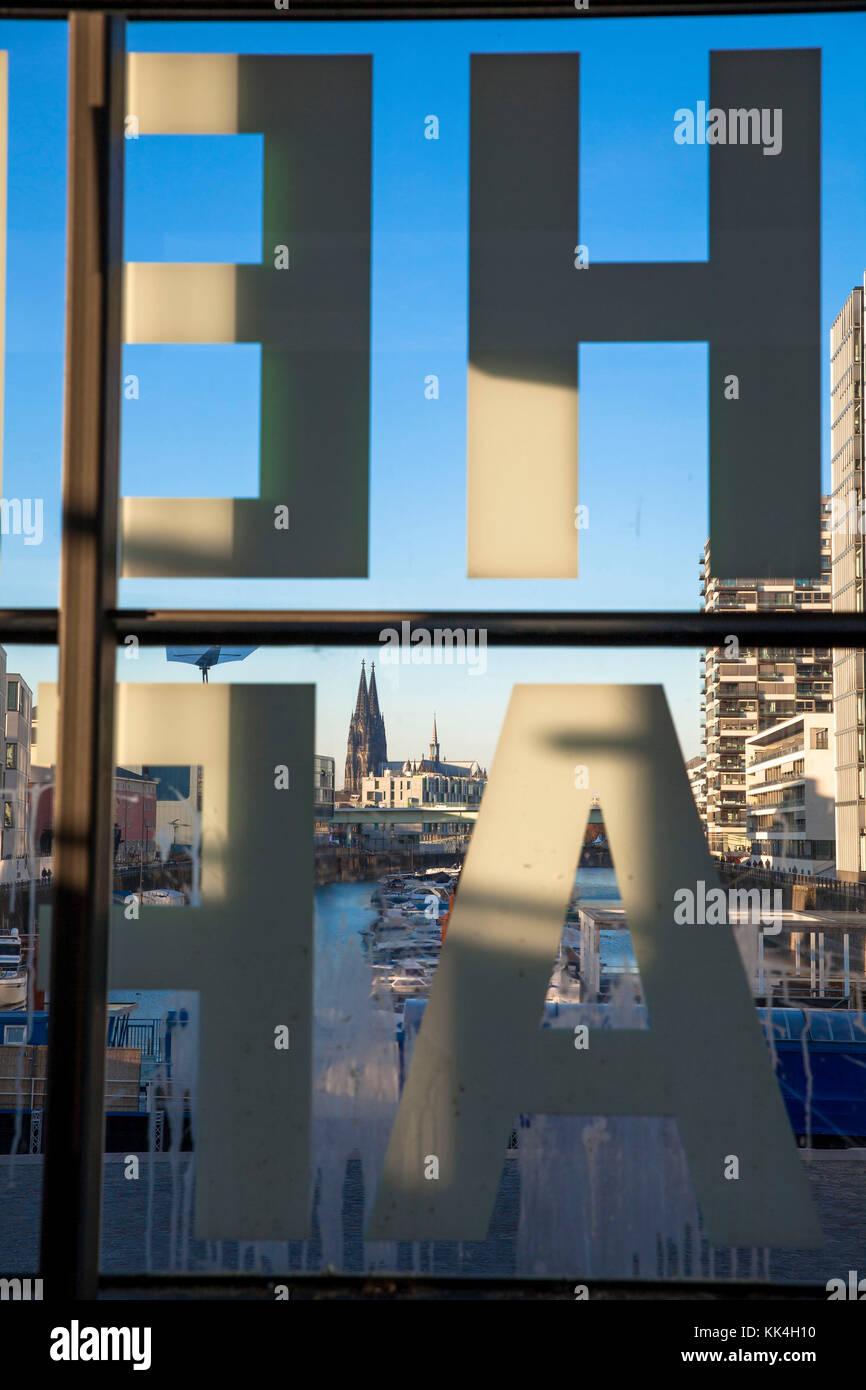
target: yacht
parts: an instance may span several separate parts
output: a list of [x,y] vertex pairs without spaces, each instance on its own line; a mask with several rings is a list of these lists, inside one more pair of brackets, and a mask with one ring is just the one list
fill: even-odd
[[27,997],[27,971],[22,967],[21,952],[21,942],[17,929],[13,929],[11,933],[0,934],[0,1010],[22,1009],[26,1007]]

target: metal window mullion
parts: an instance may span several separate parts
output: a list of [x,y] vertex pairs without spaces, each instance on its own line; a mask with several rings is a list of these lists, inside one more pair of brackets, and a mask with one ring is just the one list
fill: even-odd
[[[558,612],[520,611],[422,612],[234,610],[160,610],[112,609],[107,616],[116,642],[123,647],[131,636],[143,647],[193,643],[244,642],[274,646],[325,646],[378,645],[383,628],[399,628],[404,620],[417,627],[484,631],[489,646],[550,646],[579,648],[589,646],[706,647],[723,646],[730,635],[735,635],[742,646],[843,648],[866,648],[866,618],[862,612],[796,611],[739,612],[729,611],[584,611]],[[58,637],[58,611],[54,609],[0,610],[0,643],[56,644]]]
[[69,20],[69,85],[66,356],[59,662],[58,763],[56,773],[55,858],[45,1150],[40,1269],[49,1297],[94,1299],[98,1292],[102,1170],[103,1156],[108,933],[109,928],[116,638],[107,614],[116,602],[121,336],[124,21],[81,12]]
[[866,618],[859,612],[755,611],[571,611],[390,611],[144,610],[122,609],[110,615],[120,645],[133,636],[140,646],[235,643],[277,646],[376,646],[385,640],[383,633],[392,629],[400,637],[404,620],[414,629],[484,633],[487,645],[581,647],[589,646],[722,647],[733,634],[742,646],[841,648],[866,646]]

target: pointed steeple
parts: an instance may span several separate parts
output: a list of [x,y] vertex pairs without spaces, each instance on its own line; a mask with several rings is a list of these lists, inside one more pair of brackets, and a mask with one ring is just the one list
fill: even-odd
[[434,767],[440,762],[440,753],[435,712],[434,711],[433,722],[433,730],[432,739],[430,745],[430,762]]
[[365,671],[365,662],[362,658],[362,667],[357,696],[355,710],[355,715],[361,717],[368,715],[369,711],[369,701]]
[[370,756],[372,764],[376,773],[382,770],[387,758],[387,744],[384,720],[379,705],[375,676],[375,663],[372,663],[369,687],[370,739]]
[[376,683],[375,678],[375,662],[371,667],[371,672],[368,695],[369,701],[369,709],[372,720],[380,718],[380,713]]
[[373,665],[368,688],[364,660],[362,667],[354,713],[351,717],[348,736],[345,778],[345,790],[353,795],[361,794],[364,776],[379,776],[387,760],[387,749],[384,722],[379,706]]

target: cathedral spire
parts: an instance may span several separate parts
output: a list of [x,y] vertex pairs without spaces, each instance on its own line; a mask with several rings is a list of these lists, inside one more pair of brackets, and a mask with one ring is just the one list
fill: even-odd
[[362,668],[356,701],[355,712],[356,717],[363,717],[369,714],[369,699],[366,681],[365,668],[365,662],[362,658]]
[[369,708],[371,719],[375,720],[381,717],[379,706],[375,675],[375,663],[372,663],[368,694],[369,702]]
[[432,739],[430,745],[430,761],[435,767],[440,761],[440,751],[435,713],[434,711],[433,722],[433,730]]
[[387,760],[387,749],[384,722],[379,705],[373,665],[368,688],[364,660],[362,666],[355,709],[350,721],[345,772],[345,790],[354,797],[363,793],[363,777],[380,775]]

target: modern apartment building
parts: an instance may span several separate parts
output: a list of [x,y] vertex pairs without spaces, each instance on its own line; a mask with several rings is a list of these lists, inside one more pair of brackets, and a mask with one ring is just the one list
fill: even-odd
[[798,714],[831,713],[833,691],[832,656],[829,650],[805,648],[743,648],[737,641],[735,615],[740,612],[830,609],[830,500],[821,500],[821,575],[811,579],[717,579],[712,575],[709,541],[702,559],[701,580],[705,611],[732,613],[731,637],[724,647],[708,649],[704,657],[704,687],[702,707],[705,711],[706,801],[705,822],[710,849],[716,853],[748,853],[752,849],[746,814],[746,739]]
[[697,808],[702,820],[706,819],[706,758],[698,754],[686,763],[687,773]]
[[335,802],[335,758],[328,755],[314,755],[314,827],[315,841],[317,845],[330,843],[333,833],[333,817]]
[[23,873],[29,849],[28,797],[32,740],[32,692],[29,686],[17,672],[5,676],[4,684],[5,694],[2,806],[2,859],[20,861]]
[[[864,478],[863,431],[864,373],[863,354],[864,286],[854,288],[831,327],[831,495],[833,515],[832,542],[832,609],[841,612],[864,611]],[[835,740],[837,876],[846,880],[866,881],[866,750],[864,746],[864,650],[838,649],[834,652],[833,669],[836,736]]]
[[772,867],[816,874],[835,873],[835,762],[832,713],[798,715],[746,739],[746,806],[752,853],[769,860]]
[[369,776],[362,779],[361,805],[379,805],[394,809],[436,805],[475,809],[480,805],[486,780],[478,776],[458,776],[425,772],[407,774],[388,771],[377,777]]

